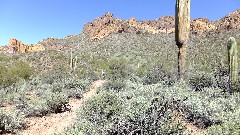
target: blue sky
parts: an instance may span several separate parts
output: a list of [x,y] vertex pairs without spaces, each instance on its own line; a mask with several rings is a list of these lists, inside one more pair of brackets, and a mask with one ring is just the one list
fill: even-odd
[[[0,0],[0,45],[7,45],[9,38],[14,37],[28,44],[37,42],[48,37],[62,38],[71,34],[78,34],[82,32],[83,25],[88,22],[93,20],[94,18],[102,16],[104,13],[109,12],[113,13],[115,17],[123,19],[129,19],[130,17],[134,17],[138,20],[153,20],[163,16],[173,16],[175,12],[175,0]],[[207,17],[211,20],[216,20],[240,8],[240,0],[191,0],[191,18]]]

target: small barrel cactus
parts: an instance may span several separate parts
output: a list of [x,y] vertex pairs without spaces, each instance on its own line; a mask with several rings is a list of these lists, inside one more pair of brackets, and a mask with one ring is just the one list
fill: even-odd
[[228,47],[228,58],[229,74],[229,79],[230,83],[229,81],[230,86],[232,86],[236,84],[238,80],[238,69],[237,54],[238,53],[237,49],[237,45],[236,41],[234,37],[230,37],[228,40],[227,49]]

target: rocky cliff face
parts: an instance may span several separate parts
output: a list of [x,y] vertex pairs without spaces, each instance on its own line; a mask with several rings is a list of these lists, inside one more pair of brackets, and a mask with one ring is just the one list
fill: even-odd
[[[138,21],[134,18],[130,18],[129,20],[123,20],[116,18],[114,18],[113,14],[112,14],[108,12],[101,17],[95,19],[91,22],[88,23],[84,25],[83,32],[84,33],[90,36],[94,40],[103,38],[111,34],[112,33],[122,33],[124,32],[140,34],[141,33],[148,32],[153,34],[162,33],[171,33],[175,31],[175,18],[174,16],[170,16],[162,17],[156,20]],[[239,9],[223,18],[214,22],[209,21],[207,18],[200,18],[192,20],[191,21],[191,33],[194,34],[200,35],[205,34],[211,31],[213,31],[220,32],[228,30],[227,31],[234,29],[239,29],[240,27],[240,9]]]
[[39,44],[26,45],[20,41],[14,38],[10,38],[12,39],[9,39],[9,43],[7,47],[5,47],[9,49],[7,50],[11,53],[21,53],[32,52],[41,51],[45,50],[45,47],[43,45]]

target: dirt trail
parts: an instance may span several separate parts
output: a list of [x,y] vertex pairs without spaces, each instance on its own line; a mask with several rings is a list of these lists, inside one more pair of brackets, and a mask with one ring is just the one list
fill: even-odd
[[191,123],[190,123],[185,120],[184,119],[181,114],[180,112],[176,111],[172,112],[174,113],[174,117],[175,121],[179,122],[185,126],[186,128],[186,130],[182,133],[185,135],[203,135],[205,134],[205,130],[203,129],[201,129],[197,127]]
[[84,94],[83,93],[83,98],[79,100],[80,99],[70,99],[69,104],[71,107],[71,111],[67,111],[62,113],[55,114],[51,114],[43,117],[35,117],[27,118],[27,121],[29,126],[30,127],[25,130],[21,131],[18,133],[16,134],[25,135],[42,135],[57,134],[64,130],[64,128],[69,126],[73,123],[77,116],[76,117],[76,112],[78,108],[82,105],[83,101],[84,101],[96,94],[96,89],[102,85],[104,81],[103,80],[99,80],[94,82],[93,82],[91,86],[89,91]]

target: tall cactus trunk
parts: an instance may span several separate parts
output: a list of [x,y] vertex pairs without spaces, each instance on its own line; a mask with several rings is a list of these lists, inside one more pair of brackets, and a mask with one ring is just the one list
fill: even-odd
[[228,58],[229,74],[229,84],[230,88],[234,87],[234,85],[235,87],[238,80],[238,69],[237,54],[238,53],[237,49],[237,45],[236,41],[234,37],[230,37],[228,41],[228,46],[227,44],[228,52]]
[[178,58],[178,75],[180,80],[183,80],[184,79],[185,67],[186,52],[186,45],[184,44],[179,47]]
[[72,71],[73,65],[73,52],[71,47],[70,58],[70,68]]
[[186,58],[186,52],[187,40],[189,39],[190,31],[190,0],[176,0],[175,15],[175,37],[176,45],[177,45],[179,49],[178,56],[178,71],[179,79],[182,80],[184,79]]

